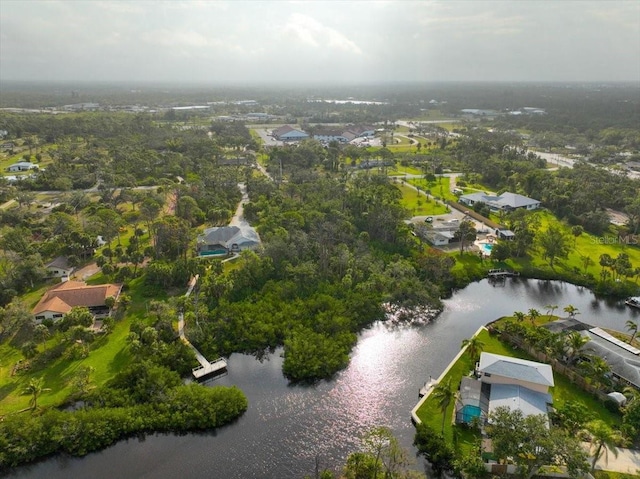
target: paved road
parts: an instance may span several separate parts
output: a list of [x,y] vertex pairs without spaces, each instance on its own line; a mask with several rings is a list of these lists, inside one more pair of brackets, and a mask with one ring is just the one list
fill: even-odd
[[243,216],[244,205],[249,202],[249,198],[246,187],[246,183],[239,183],[238,186],[242,194],[242,198],[237,207],[236,211],[229,224],[229,226],[238,226],[249,225],[246,221]]

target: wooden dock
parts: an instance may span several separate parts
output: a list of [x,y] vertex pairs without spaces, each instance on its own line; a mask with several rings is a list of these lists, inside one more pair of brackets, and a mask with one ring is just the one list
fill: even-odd
[[224,358],[220,358],[210,362],[205,361],[200,367],[194,368],[192,369],[192,373],[195,379],[198,380],[202,379],[211,375],[219,374],[227,369],[227,363]]
[[498,269],[492,269],[487,273],[487,277],[490,278],[500,278],[515,277],[519,276],[519,272],[515,272],[506,270]]
[[[227,367],[227,361],[223,358],[219,358],[213,361],[208,361],[200,351],[191,344],[184,334],[184,314],[180,311],[178,319],[178,329],[180,339],[188,346],[192,349],[201,367],[192,368],[192,373],[195,379],[198,380],[226,371]],[[191,294],[198,280],[199,276],[198,274],[190,280],[188,290],[185,295],[187,297]]]

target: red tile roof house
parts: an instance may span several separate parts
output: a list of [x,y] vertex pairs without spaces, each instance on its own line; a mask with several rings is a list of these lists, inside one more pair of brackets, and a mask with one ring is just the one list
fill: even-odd
[[67,281],[57,285],[46,292],[32,311],[36,323],[39,323],[46,319],[59,320],[74,307],[87,307],[94,315],[99,314],[107,314],[109,310],[105,303],[107,298],[112,297],[117,300],[120,294],[122,288],[121,284],[88,285],[80,281]]

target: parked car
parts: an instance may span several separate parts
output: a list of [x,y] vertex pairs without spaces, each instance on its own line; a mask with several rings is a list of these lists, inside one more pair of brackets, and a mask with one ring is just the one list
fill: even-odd
[[425,218],[425,222],[430,223],[434,222],[433,221],[433,217],[431,216],[429,216]]

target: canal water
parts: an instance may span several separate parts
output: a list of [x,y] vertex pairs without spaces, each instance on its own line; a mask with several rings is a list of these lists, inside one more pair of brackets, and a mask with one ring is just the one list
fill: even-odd
[[414,430],[410,421],[410,411],[418,400],[418,390],[430,376],[437,377],[457,353],[462,340],[469,337],[482,325],[504,315],[535,308],[544,313],[546,304],[558,305],[560,313],[567,304],[575,305],[581,313],[578,318],[590,324],[624,330],[627,319],[640,320],[640,311],[632,310],[621,303],[597,300],[589,290],[564,283],[513,278],[494,285],[486,280],[468,286],[446,301],[443,313],[431,323],[419,325],[390,325],[379,322],[361,333],[349,366],[333,379],[311,386],[292,386],[281,376],[281,350],[260,361],[251,356],[233,354],[229,359],[229,374],[209,384],[237,385],[249,398],[249,409],[239,420],[213,433],[180,435],[161,434],[121,441],[108,449],[79,458],[57,456],[36,464],[17,469],[9,477],[60,479],[78,478],[105,479],[122,478],[175,479],[205,478],[238,479],[258,478],[297,479],[314,474],[316,457],[321,467],[337,470],[350,452],[358,447],[360,436],[372,426],[387,425],[406,447],[415,452],[411,445]]

